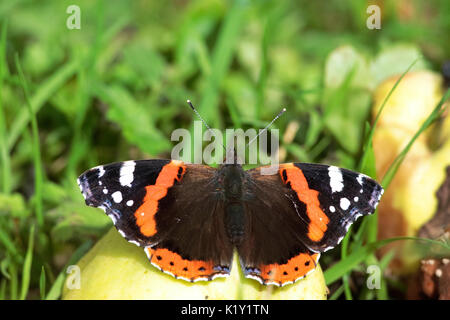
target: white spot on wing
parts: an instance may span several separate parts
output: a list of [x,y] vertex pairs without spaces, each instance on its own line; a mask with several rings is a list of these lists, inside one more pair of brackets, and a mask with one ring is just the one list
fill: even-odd
[[330,206],[329,209],[331,212],[335,212],[335,207],[334,206]]
[[122,186],[126,186],[131,187],[131,183],[133,182],[134,178],[134,172],[136,163],[133,161],[129,161],[124,163],[123,163],[120,170],[120,183]]
[[[257,281],[262,284],[264,284],[263,280],[258,276],[252,275],[253,274],[248,274],[244,276],[247,278],[249,278]],[[274,282],[274,284],[279,286],[279,284]]]
[[211,280],[213,280],[217,278],[224,278],[229,277],[229,274],[223,273],[219,273],[214,275],[211,277]]
[[173,277],[174,277],[176,276],[172,273],[166,270],[163,270],[163,272]]
[[144,249],[145,252],[149,260],[151,260],[150,248],[151,248],[150,246],[146,246]]
[[155,267],[160,270],[162,270],[162,268],[155,263],[153,262],[150,263]]
[[357,178],[358,183],[362,186],[363,184],[363,179],[367,178],[362,174],[359,174]]
[[126,203],[127,206],[132,206],[134,202],[133,200],[128,200]]
[[119,203],[122,201],[122,193],[119,191],[114,192],[112,195],[111,195],[114,201],[114,202]]
[[103,166],[99,166],[98,169],[99,171],[98,178],[100,178],[104,175],[105,171]]
[[347,210],[348,209],[350,205],[350,201],[346,198],[345,197],[340,199],[340,206],[343,210]]
[[342,173],[340,169],[334,166],[330,166],[328,169],[328,174],[330,178],[330,185],[332,192],[333,193],[342,191],[344,186]]
[[108,214],[108,215],[112,221],[114,225],[115,223],[116,225],[117,220],[115,216],[113,215],[115,214]]
[[140,246],[140,244],[136,241],[132,240],[128,240],[128,242],[129,242],[136,245],[136,246]]

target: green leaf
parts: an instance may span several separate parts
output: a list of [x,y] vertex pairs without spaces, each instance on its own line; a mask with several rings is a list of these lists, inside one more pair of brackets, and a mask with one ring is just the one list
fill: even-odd
[[351,46],[343,46],[337,48],[331,52],[327,58],[325,66],[325,87],[331,89],[337,89],[343,86],[344,83],[348,81],[347,78],[352,78],[348,86],[355,88],[370,88],[371,76],[369,70],[368,64],[365,58]]
[[18,193],[14,193],[9,195],[0,193],[0,216],[8,217],[8,219],[12,218],[24,218],[29,216],[29,211],[26,206],[25,201],[22,195]]
[[50,217],[54,217],[57,221],[56,225],[52,228],[51,233],[54,241],[61,243],[75,239],[84,239],[88,237],[97,236],[101,235],[105,230],[111,226],[111,221],[104,212],[96,208],[88,207],[81,203],[70,202],[62,204],[48,213]]
[[[400,44],[398,45],[389,45],[380,52],[370,64],[371,86],[372,88],[376,88],[382,81],[392,76],[403,73],[405,69],[409,69],[410,71],[414,71],[427,69],[427,62],[423,59],[416,61],[417,57],[421,56],[420,49],[413,45]],[[412,64],[413,66],[409,68]]]

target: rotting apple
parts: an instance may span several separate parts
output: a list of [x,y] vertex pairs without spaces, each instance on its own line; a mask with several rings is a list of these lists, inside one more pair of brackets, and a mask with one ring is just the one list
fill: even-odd
[[[429,128],[417,139],[409,151],[386,192],[378,208],[379,216],[379,238],[383,239],[401,236],[416,236],[419,229],[422,225],[432,218],[437,208],[437,199],[435,194],[445,178],[445,169],[450,163],[450,121],[443,119],[441,127],[437,130]],[[373,141],[378,178],[382,178],[396,157],[408,143],[438,103],[443,94],[443,80],[440,75],[429,71],[418,71],[407,74],[401,81],[388,100],[379,120],[374,136]],[[420,257],[416,254],[414,242],[401,242],[391,244],[379,250],[382,255],[391,250],[395,250],[395,257],[390,265],[390,271],[395,274],[407,274],[417,269]],[[376,115],[386,97],[400,76],[387,79],[374,91],[374,100],[373,115]],[[437,146],[432,147],[429,142],[433,140],[439,140]],[[439,139],[433,139],[432,135],[439,135]]]

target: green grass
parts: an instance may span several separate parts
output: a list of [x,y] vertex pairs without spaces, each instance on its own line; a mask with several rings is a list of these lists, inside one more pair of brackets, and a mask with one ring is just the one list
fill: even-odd
[[29,288],[31,275],[31,267],[33,258],[34,240],[35,232],[35,228],[33,224],[30,228],[29,238],[28,242],[28,246],[23,266],[22,275],[22,283],[20,295],[20,299],[22,300],[26,299]]
[[0,43],[0,145],[1,167],[2,178],[1,180],[2,192],[6,194],[10,193],[11,187],[11,173],[10,158],[7,146],[6,139],[6,133],[4,108],[2,102],[2,96],[4,79],[6,75],[6,61],[5,57],[6,51],[7,20],[3,20],[2,29]]
[[[101,211],[86,206],[76,184],[76,177],[86,169],[104,163],[116,161],[170,156],[172,131],[177,128],[193,128],[192,121],[197,120],[186,105],[186,99],[191,99],[210,126],[218,128],[262,128],[285,106],[288,112],[274,124],[282,137],[291,121],[299,124],[293,142],[281,145],[286,151],[285,161],[315,162],[333,164],[375,176],[375,160],[372,144],[375,127],[386,102],[406,73],[424,69],[438,71],[442,63],[450,54],[450,43],[443,41],[448,33],[450,12],[448,1],[438,0],[432,6],[418,0],[412,1],[414,18],[408,19],[393,0],[386,1],[382,29],[370,32],[365,26],[366,12],[362,3],[334,1],[323,3],[304,0],[290,3],[277,1],[199,1],[179,2],[169,5],[155,1],[140,3],[118,0],[111,4],[101,1],[78,0],[82,13],[81,30],[68,30],[65,25],[67,3],[46,1],[11,1],[0,6],[0,299],[56,299],[60,298],[67,265],[75,264],[112,223]],[[377,260],[374,250],[388,243],[406,238],[377,241],[378,222],[376,213],[354,225],[340,247],[323,255],[321,262],[333,299],[389,299],[391,290],[406,286],[383,280],[381,290],[373,291],[351,286],[355,274],[374,264],[385,270],[393,255]],[[448,90],[440,102],[397,157],[385,177],[378,177],[384,187],[388,187],[409,150],[418,137],[443,114],[444,103],[449,97]],[[404,73],[389,93],[375,119],[370,118],[373,90],[383,78]],[[407,238],[420,243],[426,240]],[[409,59],[421,54],[420,60]]]
[[29,95],[28,86],[26,81],[20,64],[18,55],[16,55],[15,58],[16,67],[18,71],[20,80],[21,87],[22,87],[25,99],[25,103],[28,110],[31,121],[32,131],[32,152],[33,156],[34,180],[35,181],[34,188],[34,202],[35,202],[34,206],[36,214],[37,221],[39,226],[42,227],[44,223],[43,209],[42,196],[42,191],[44,176],[43,178],[41,155],[40,147],[40,143],[37,120],[36,116],[31,105]]

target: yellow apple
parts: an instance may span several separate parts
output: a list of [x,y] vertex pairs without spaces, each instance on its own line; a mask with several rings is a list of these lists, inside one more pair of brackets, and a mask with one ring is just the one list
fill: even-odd
[[293,284],[282,287],[266,286],[260,284],[256,281],[244,277],[237,262],[238,258],[234,258],[230,276],[226,278],[219,278],[212,281],[191,283],[182,280],[178,280],[169,275],[163,273],[151,265],[143,249],[126,241],[113,227],[78,263],[79,271],[79,286],[73,286],[73,277],[67,277],[63,292],[63,299],[201,299],[326,299],[327,291],[321,267],[317,266],[316,270],[304,278]]
[[[426,222],[432,218],[437,208],[437,199],[435,194],[444,180],[446,166],[450,165],[450,140],[444,133],[443,137],[448,141],[442,144],[438,150],[432,150],[428,143],[436,132],[430,128],[417,139],[408,153],[383,197],[378,209],[379,215],[379,239],[401,236],[416,236],[418,231]],[[443,94],[442,77],[438,74],[428,71],[419,71],[407,74],[399,84],[387,102],[375,131],[373,142],[376,159],[377,175],[381,179],[397,156],[401,152],[441,99]],[[399,274],[404,274],[414,271],[418,263],[419,257],[414,254],[414,243],[408,243],[403,242],[389,245],[379,251],[383,254],[392,249],[396,250],[396,255],[390,266],[391,272]],[[388,79],[375,90],[374,97],[375,104],[372,111],[374,115],[378,112],[385,98],[397,80],[399,76]],[[445,120],[442,132],[448,132],[445,126],[450,125],[450,121]]]

